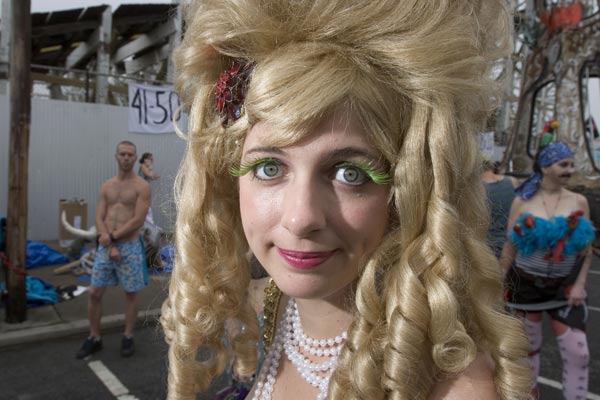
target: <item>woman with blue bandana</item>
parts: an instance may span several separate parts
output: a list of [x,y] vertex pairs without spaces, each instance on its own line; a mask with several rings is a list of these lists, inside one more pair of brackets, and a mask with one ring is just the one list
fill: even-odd
[[565,189],[568,181],[574,171],[573,153],[565,143],[555,142],[543,148],[539,153],[534,165],[534,173],[514,191],[517,195],[511,207],[508,228],[508,239],[502,253],[501,264],[506,272],[506,288],[505,295],[508,305],[523,319],[526,333],[529,339],[529,363],[532,373],[532,390],[535,395],[540,365],[539,353],[542,345],[542,315],[544,311],[550,315],[552,329],[556,337],[563,362],[563,395],[566,400],[585,399],[587,393],[589,355],[586,333],[587,310],[585,284],[591,261],[590,244],[594,237],[594,229],[589,219],[589,206],[586,197]]

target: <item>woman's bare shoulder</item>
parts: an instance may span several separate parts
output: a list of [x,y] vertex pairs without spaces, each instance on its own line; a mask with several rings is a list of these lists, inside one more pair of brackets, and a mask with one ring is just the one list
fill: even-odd
[[475,359],[466,369],[454,376],[436,383],[429,400],[453,400],[474,399],[495,400],[499,398],[495,387],[493,374],[494,372],[494,363],[490,356],[480,352]]
[[572,192],[574,196],[578,207],[580,209],[590,210],[589,209],[589,203],[587,197],[580,193]]
[[264,300],[264,292],[269,283],[270,278],[266,277],[267,278],[255,279],[251,280],[248,290],[249,300],[252,306],[257,313],[257,314],[261,312],[263,308]]

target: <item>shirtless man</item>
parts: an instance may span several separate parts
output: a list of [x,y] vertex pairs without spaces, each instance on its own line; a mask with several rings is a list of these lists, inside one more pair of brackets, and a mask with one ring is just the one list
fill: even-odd
[[133,332],[137,316],[136,304],[138,291],[146,285],[146,274],[144,262],[144,251],[139,231],[143,225],[150,204],[151,186],[133,171],[137,158],[135,145],[128,141],[123,141],[118,144],[115,156],[119,168],[118,175],[104,182],[100,189],[95,218],[99,244],[93,268],[91,284],[89,288],[88,315],[90,326],[90,336],[86,338],[76,356],[80,360],[103,348],[100,335],[101,303],[107,285],[121,285],[125,292],[125,329],[121,347],[121,355],[125,358],[134,354]]

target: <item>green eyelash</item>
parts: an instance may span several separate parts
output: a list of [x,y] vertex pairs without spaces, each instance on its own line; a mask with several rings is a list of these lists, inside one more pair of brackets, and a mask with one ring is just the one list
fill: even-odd
[[351,162],[344,162],[335,166],[338,167],[353,167],[358,168],[364,171],[370,178],[373,182],[379,185],[386,185],[391,183],[391,177],[388,172],[383,172],[377,169],[370,164],[357,163]]
[[236,177],[240,177],[246,174],[252,170],[256,167],[262,164],[270,162],[276,162],[276,160],[272,158],[263,158],[259,159],[246,163],[240,163],[239,167],[232,166],[229,168],[229,172],[232,176]]

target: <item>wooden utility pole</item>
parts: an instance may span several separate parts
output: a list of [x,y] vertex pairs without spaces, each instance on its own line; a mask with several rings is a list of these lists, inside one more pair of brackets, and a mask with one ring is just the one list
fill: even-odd
[[9,74],[10,78],[10,130],[9,153],[9,182],[7,224],[7,248],[8,258],[11,266],[8,270],[8,299],[6,321],[10,323],[26,321],[26,301],[25,276],[18,272],[26,269],[26,246],[28,199],[27,193],[29,141],[32,85],[30,72],[31,54],[31,29],[30,0],[11,0],[11,33]]

